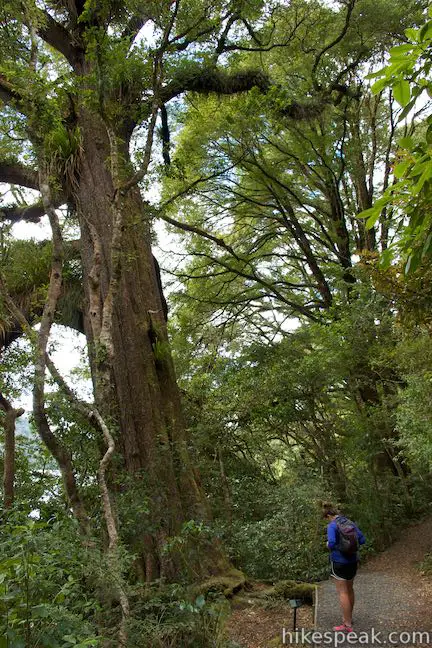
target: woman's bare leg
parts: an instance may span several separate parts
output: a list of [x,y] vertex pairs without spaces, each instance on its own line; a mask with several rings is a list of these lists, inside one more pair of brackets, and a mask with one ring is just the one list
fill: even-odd
[[343,623],[351,628],[352,622],[352,614],[354,599],[354,593],[352,587],[352,581],[336,580],[336,586],[343,617]]
[[352,612],[354,607],[355,601],[355,597],[353,585],[354,583],[354,579],[347,581],[348,592],[350,600],[351,606],[351,614]]

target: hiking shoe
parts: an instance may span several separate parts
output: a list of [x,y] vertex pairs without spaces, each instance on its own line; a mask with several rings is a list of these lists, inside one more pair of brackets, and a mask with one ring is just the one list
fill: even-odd
[[344,623],[340,624],[342,625],[335,626],[333,627],[333,631],[336,632],[344,632],[349,633],[353,632],[353,628]]

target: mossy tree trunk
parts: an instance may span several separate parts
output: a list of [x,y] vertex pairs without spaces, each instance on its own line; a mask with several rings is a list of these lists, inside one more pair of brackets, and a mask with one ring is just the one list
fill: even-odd
[[[228,41],[228,31],[241,17],[239,10],[229,7],[223,21],[218,8],[197,4],[193,11],[178,2],[147,5],[112,2],[91,3],[75,0],[53,4],[22,3],[22,15],[10,15],[15,24],[21,25],[28,49],[11,43],[10,69],[19,64],[11,78],[0,74],[0,100],[19,116],[29,145],[40,165],[50,164],[47,181],[51,189],[51,207],[68,203],[79,220],[84,301],[83,316],[93,381],[95,405],[110,429],[115,445],[115,459],[106,478],[113,488],[125,477],[121,490],[141,481],[151,504],[145,525],[138,519],[132,543],[142,552],[145,580],[176,577],[182,566],[179,557],[168,559],[162,550],[168,537],[178,534],[184,522],[193,519],[208,521],[210,514],[196,469],[191,463],[177,384],[169,346],[163,296],[151,248],[151,218],[140,194],[139,183],[145,176],[150,161],[156,117],[161,112],[166,133],[168,123],[165,104],[187,91],[231,94],[269,85],[261,72],[243,70],[234,75],[217,66],[218,57],[233,46]],[[224,571],[229,566],[218,544],[213,542],[191,567],[196,577]],[[27,169],[17,160],[0,164],[0,179],[38,190],[37,169]],[[130,161],[129,142],[136,127],[148,128],[143,156],[144,162],[137,170]],[[13,221],[24,219],[37,220],[46,210],[42,203],[26,209],[13,208],[3,215]],[[38,54],[41,47],[45,58],[57,50],[51,61],[54,70],[59,65],[57,83],[47,82],[43,61],[39,65]],[[140,30],[149,20],[154,25],[154,44],[135,47]],[[211,60],[198,54],[204,34],[214,46],[215,54]],[[73,468],[68,473],[75,485]],[[165,141],[164,157],[169,158]]]
[[[142,548],[146,580],[152,580],[161,576],[174,577],[176,569],[172,561],[163,557],[162,548],[167,538],[179,533],[183,522],[192,519],[208,521],[210,514],[197,472],[190,459],[176,378],[169,345],[163,299],[151,247],[151,221],[138,189],[134,186],[123,196],[120,205],[122,217],[120,282],[113,309],[112,326],[113,354],[108,358],[105,351],[94,339],[94,319],[98,317],[108,296],[112,271],[111,262],[112,252],[114,183],[108,163],[111,153],[107,129],[101,116],[82,108],[79,112],[78,124],[82,138],[79,185],[73,198],[81,232],[81,251],[85,300],[85,327],[89,346],[96,405],[117,432],[116,449],[120,459],[120,467],[135,479],[144,479],[150,499],[149,528],[155,530],[134,541]],[[129,168],[127,145],[123,140],[121,155],[125,168]],[[109,385],[100,378],[109,374]],[[208,560],[203,562],[206,573],[209,568]],[[222,559],[217,548],[217,563]],[[117,133],[120,142],[124,134]]]

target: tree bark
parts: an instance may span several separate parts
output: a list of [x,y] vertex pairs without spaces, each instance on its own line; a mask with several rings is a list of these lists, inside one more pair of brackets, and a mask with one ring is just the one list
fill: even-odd
[[23,415],[25,410],[21,408],[15,410],[10,402],[0,392],[0,408],[5,412],[4,425],[3,423],[5,437],[4,442],[4,466],[3,475],[4,497],[4,508],[9,510],[12,506],[14,501],[15,466],[15,431],[16,419]]
[[[108,294],[111,275],[114,185],[107,161],[110,157],[110,144],[104,122],[99,116],[82,108],[78,116],[83,145],[79,185],[76,195],[76,207],[81,229],[81,246],[84,288],[86,299],[84,323],[88,341],[96,404],[105,420],[114,421],[118,431],[116,445],[121,456],[121,467],[136,479],[145,478],[151,503],[150,527],[158,530],[135,540],[142,548],[147,580],[162,576],[175,577],[176,566],[162,557],[162,545],[167,537],[178,534],[184,521],[191,519],[209,520],[210,512],[196,473],[190,461],[175,374],[169,346],[163,300],[151,248],[151,225],[138,189],[134,186],[123,196],[119,205],[123,212],[121,248],[122,252],[119,285],[113,305],[111,339],[112,347],[109,391],[99,380],[104,351],[96,341],[95,324]],[[129,170],[127,144],[120,154],[125,162],[124,171]],[[211,567],[212,555],[202,567],[207,574],[217,566]]]

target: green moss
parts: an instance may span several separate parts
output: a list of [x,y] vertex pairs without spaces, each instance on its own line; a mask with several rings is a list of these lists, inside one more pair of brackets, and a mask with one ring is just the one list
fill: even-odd
[[211,577],[199,585],[195,589],[196,595],[201,594],[206,595],[210,593],[219,593],[224,595],[225,597],[230,598],[243,587],[246,581],[244,574],[240,571],[233,568],[226,573],[216,576]]
[[432,553],[427,553],[419,565],[420,574],[428,576],[432,576]]
[[154,356],[157,361],[162,362],[166,359],[170,357],[170,347],[169,342],[157,339],[152,345]]
[[313,604],[315,589],[315,584],[297,582],[292,580],[285,580],[277,582],[271,590],[267,591],[266,597],[274,599],[281,599],[285,600],[292,599],[302,599],[306,604],[311,605]]

